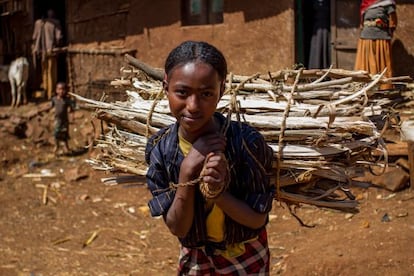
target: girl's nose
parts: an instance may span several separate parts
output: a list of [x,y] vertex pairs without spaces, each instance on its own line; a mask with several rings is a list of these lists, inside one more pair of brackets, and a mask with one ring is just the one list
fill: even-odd
[[193,94],[187,98],[187,110],[190,112],[195,112],[199,110],[199,100],[197,96],[198,95]]

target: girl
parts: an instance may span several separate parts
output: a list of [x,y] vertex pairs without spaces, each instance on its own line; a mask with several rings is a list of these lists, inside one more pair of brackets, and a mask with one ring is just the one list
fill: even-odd
[[[146,160],[148,164],[147,182],[153,196],[149,203],[152,216],[162,215],[168,228],[181,242],[178,275],[207,275],[269,274],[269,252],[265,227],[268,221],[268,213],[271,209],[275,189],[270,183],[269,178],[272,167],[273,152],[259,132],[245,124],[229,121],[215,110],[224,91],[227,72],[226,60],[220,51],[210,44],[203,42],[186,41],[171,51],[165,62],[164,88],[168,99],[171,112],[177,119],[176,123],[164,129],[149,139],[146,151]],[[207,195],[201,192],[202,184],[214,193]]]

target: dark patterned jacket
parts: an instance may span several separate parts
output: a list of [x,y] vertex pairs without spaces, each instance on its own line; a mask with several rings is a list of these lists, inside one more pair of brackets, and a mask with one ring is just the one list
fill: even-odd
[[[232,122],[226,133],[227,141],[225,155],[229,163],[231,179],[228,190],[233,196],[247,203],[251,208],[260,213],[267,213],[271,210],[275,189],[270,183],[270,176],[272,168],[273,153],[271,148],[266,143],[263,137],[258,131],[244,123]],[[146,161],[149,165],[147,175],[147,183],[153,197],[148,203],[152,216],[165,215],[172,204],[175,194],[175,190],[169,188],[170,182],[178,183],[180,166],[184,158],[178,144],[178,122],[161,130],[149,139],[146,150]],[[208,214],[205,209],[205,200],[197,188],[195,203],[195,216],[190,230],[186,237],[180,240],[185,247],[195,247],[207,245],[206,218]],[[251,229],[236,222],[225,216],[225,241],[230,244],[245,241],[258,235],[264,229]],[[225,119],[223,115],[215,112],[215,116],[223,126]]]

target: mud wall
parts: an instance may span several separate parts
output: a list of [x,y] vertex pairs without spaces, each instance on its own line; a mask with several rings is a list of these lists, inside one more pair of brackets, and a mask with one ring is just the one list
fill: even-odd
[[0,64],[9,64],[14,59],[19,56],[23,56],[30,57],[31,53],[31,43],[33,20],[31,11],[33,8],[31,0],[24,0],[20,2],[18,9],[9,3],[10,4],[3,6],[9,9],[1,15],[0,20]]
[[117,88],[110,85],[110,82],[116,78],[120,78],[120,68],[125,65],[124,62],[124,54],[127,53],[134,56],[136,51],[132,49],[103,49],[99,50],[95,49],[78,49],[70,48],[67,53],[68,80],[68,84],[72,92],[74,92],[92,99],[100,99],[103,95],[105,93],[108,100],[112,100],[116,99],[121,100],[120,95],[124,95],[125,93]]
[[414,37],[412,31],[414,24],[414,4],[412,0],[397,0],[397,10],[398,24],[393,41],[392,45],[393,65],[393,75],[396,76],[408,75],[414,78]]
[[[138,58],[155,67],[162,67],[166,56],[171,49],[182,41],[190,39],[207,41],[219,47],[228,59],[229,70],[237,74],[249,74],[272,71],[291,66],[294,62],[294,16],[293,1],[289,0],[274,1],[270,0],[246,1],[224,1],[223,23],[214,25],[182,26],[181,21],[181,1],[177,0],[164,1],[134,0],[129,1],[115,0],[94,0],[88,1],[72,0],[67,2],[67,19],[68,41],[71,49],[135,49]],[[86,56],[72,55],[71,59],[73,75],[75,82],[85,84],[85,78],[95,79],[100,74],[99,70],[106,70],[105,78],[119,77],[119,68],[115,65],[122,62],[122,56],[101,56],[100,59],[114,59],[118,61],[100,61],[112,65],[105,67],[95,65],[97,61],[92,55]]]
[[[88,1],[72,0],[67,2],[67,27],[69,47],[75,49],[129,49],[136,50],[136,57],[155,67],[162,67],[165,57],[172,48],[180,42],[188,39],[208,41],[218,46],[227,57],[230,71],[239,74],[250,74],[277,70],[292,66],[295,62],[295,26],[294,1],[288,0],[275,1],[271,0],[245,1],[228,0],[224,1],[223,23],[214,25],[182,26],[181,19],[181,0],[162,1],[152,0],[92,0]],[[409,31],[414,24],[414,6],[411,0],[396,1],[399,24],[393,43],[394,75],[414,75],[414,38]],[[79,88],[96,79],[112,79],[119,76],[119,68],[123,63],[123,57],[119,55],[102,55],[98,59],[92,55],[71,55],[73,81]]]
[[[212,43],[220,48],[228,59],[229,69],[235,73],[249,74],[271,70],[276,70],[287,66],[291,66],[294,62],[294,28],[293,1],[285,0],[280,1],[263,0],[254,2],[246,1],[224,1],[224,24],[181,27],[180,14],[180,1],[170,1],[169,13],[171,18],[158,26],[154,24],[145,26],[145,22],[149,19],[142,17],[131,18],[131,27],[125,42],[130,47],[138,47],[138,57],[160,67],[171,48],[182,41],[190,39],[197,40],[204,40]],[[136,26],[144,26],[143,34],[134,34],[132,29]],[[131,15],[139,13],[137,8],[131,7]],[[156,14],[158,8],[154,7],[147,15]],[[145,6],[151,6],[150,1],[140,1],[147,2]],[[157,18],[166,18],[161,13]]]
[[[17,4],[10,1],[2,3],[3,12],[0,17],[0,65],[10,65],[11,61],[20,56],[24,56],[28,58],[30,65],[30,76],[33,75],[33,65],[31,57],[31,42],[33,23],[33,17],[31,11],[33,8],[31,0],[22,0],[17,6],[11,4]],[[9,105],[11,101],[10,85],[6,77],[6,82],[0,82],[0,105]],[[34,80],[30,77],[27,85],[27,90],[30,91]],[[29,93],[26,94],[30,97]]]

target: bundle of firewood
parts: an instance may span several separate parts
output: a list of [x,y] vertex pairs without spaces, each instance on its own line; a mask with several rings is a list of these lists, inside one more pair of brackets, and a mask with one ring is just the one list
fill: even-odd
[[[226,90],[216,110],[235,120],[249,124],[261,132],[274,151],[274,175],[273,180],[277,188],[276,199],[296,203],[301,202],[320,206],[343,209],[354,208],[358,205],[349,189],[353,184],[352,178],[368,166],[386,166],[386,154],[377,124],[368,119],[372,116],[380,116],[385,122],[389,109],[404,101],[394,93],[388,98],[376,90],[377,84],[384,82],[408,80],[408,77],[389,79],[384,79],[382,74],[371,76],[361,71],[348,71],[329,68],[325,70],[285,70],[265,75],[244,76],[229,74],[226,83]],[[84,107],[96,111],[96,116],[110,125],[103,139],[96,141],[95,147],[101,150],[97,158],[89,161],[95,169],[115,171],[119,170],[141,175],[145,174],[144,152],[147,138],[162,128],[174,123],[175,119],[171,114],[162,87],[163,70],[155,69],[127,55],[130,66],[121,69],[122,77],[111,84],[123,88],[130,99],[125,102],[108,102],[89,99],[74,94]],[[380,160],[373,160],[371,153],[374,149],[384,151],[384,157]]]

